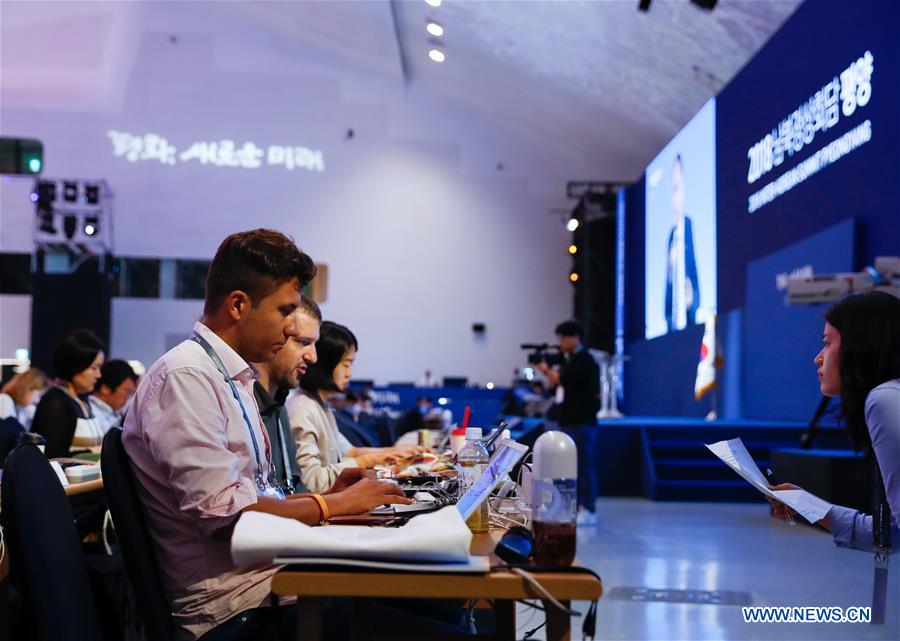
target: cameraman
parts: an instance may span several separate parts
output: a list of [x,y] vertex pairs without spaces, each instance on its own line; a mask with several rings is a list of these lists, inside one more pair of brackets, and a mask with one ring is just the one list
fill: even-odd
[[582,327],[578,321],[570,320],[559,324],[555,329],[564,361],[560,371],[553,370],[546,362],[538,363],[535,367],[545,375],[552,386],[556,386],[556,404],[553,409],[561,431],[569,435],[576,442],[578,453],[578,498],[579,504],[578,523],[583,524],[596,524],[595,503],[598,494],[597,477],[593,465],[596,459],[597,425],[596,417],[599,407],[599,367],[581,343]]

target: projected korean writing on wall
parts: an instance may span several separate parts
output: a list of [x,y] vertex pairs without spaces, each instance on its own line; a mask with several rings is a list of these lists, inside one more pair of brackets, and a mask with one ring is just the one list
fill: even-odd
[[165,165],[174,165],[180,162],[197,162],[203,165],[249,169],[257,169],[263,166],[281,166],[288,170],[303,169],[322,173],[325,168],[323,151],[300,146],[270,145],[264,150],[252,142],[245,142],[240,148],[233,140],[207,141],[194,142],[181,153],[165,137],[152,133],[140,135],[110,129],[107,133],[113,146],[113,155],[131,162],[155,161]]

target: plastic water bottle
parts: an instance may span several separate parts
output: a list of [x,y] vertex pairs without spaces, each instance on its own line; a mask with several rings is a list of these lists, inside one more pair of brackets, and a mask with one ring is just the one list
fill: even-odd
[[531,504],[534,535],[534,558],[537,565],[560,566],[571,565],[576,553],[577,465],[577,450],[574,441],[563,432],[549,431],[540,436],[534,446]]
[[[482,436],[481,428],[471,427],[466,429],[466,443],[459,452],[457,461],[462,469],[461,487],[460,491],[462,495],[470,488],[485,471],[490,459],[489,455],[481,440]],[[489,520],[488,501],[484,500],[481,504],[469,518],[467,524],[473,533],[483,533],[489,530]]]

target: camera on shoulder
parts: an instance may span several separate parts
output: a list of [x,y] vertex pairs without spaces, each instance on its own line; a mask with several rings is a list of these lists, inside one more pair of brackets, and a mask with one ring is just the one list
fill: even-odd
[[521,344],[519,349],[531,351],[527,356],[527,364],[534,365],[544,362],[551,366],[564,364],[564,359],[558,345],[553,345],[546,343],[541,344]]

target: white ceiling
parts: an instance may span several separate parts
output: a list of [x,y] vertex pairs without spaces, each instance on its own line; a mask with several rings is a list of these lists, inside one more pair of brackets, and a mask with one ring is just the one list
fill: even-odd
[[[485,113],[502,127],[567,146],[581,154],[597,173],[583,178],[632,181],[675,133],[750,60],[803,0],[721,0],[712,12],[703,11],[685,0],[653,0],[649,12],[639,12],[637,0],[448,1],[436,9],[419,0],[232,2],[22,2],[0,1],[0,87],[4,104],[23,107],[51,99],[71,107],[109,110],[127,80],[140,31],[206,31],[224,39],[251,28],[272,34],[272,42],[289,42],[396,87],[397,91],[416,91],[463,102]],[[441,65],[428,60],[429,37],[424,27],[428,17],[438,20],[446,31],[440,42],[447,59]],[[58,46],[67,40],[76,46]]]

